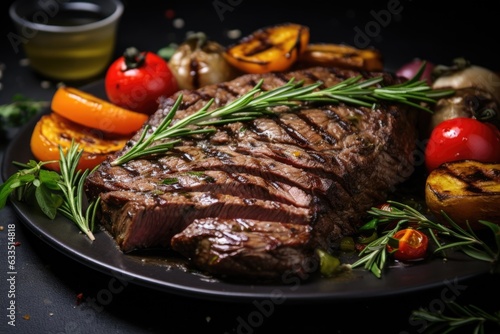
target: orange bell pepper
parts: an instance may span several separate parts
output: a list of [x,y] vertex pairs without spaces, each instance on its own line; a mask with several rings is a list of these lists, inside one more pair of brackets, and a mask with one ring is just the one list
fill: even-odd
[[123,108],[85,92],[75,88],[62,86],[56,91],[51,102],[51,107],[52,111],[67,119],[84,126],[100,130],[109,133],[124,135],[129,135],[139,130],[148,118],[148,115]]
[[304,52],[300,56],[297,62],[298,67],[327,66],[358,70],[375,71],[382,71],[384,68],[383,58],[381,52],[373,48],[365,49],[360,49],[344,44],[337,44],[320,43],[316,44],[309,44]]
[[[107,155],[117,151],[124,147],[126,143],[130,138],[127,136],[106,136],[100,131],[76,124],[54,113],[42,116],[35,126],[31,136],[30,147],[34,157],[40,161],[57,161],[60,159],[59,146],[64,150],[68,149],[71,144],[72,140],[83,150],[77,169],[82,170],[91,169],[106,159]],[[56,162],[45,165],[48,169],[59,171],[59,164]]]
[[289,69],[304,51],[309,42],[310,33],[308,27],[298,24],[289,23],[285,24],[272,26],[260,29],[245,37],[235,44],[227,48],[224,53],[225,58],[231,65],[240,70],[247,73],[262,73],[284,71]]

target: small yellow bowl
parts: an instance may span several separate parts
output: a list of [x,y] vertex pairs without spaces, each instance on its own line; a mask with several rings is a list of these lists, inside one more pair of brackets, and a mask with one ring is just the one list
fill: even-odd
[[9,7],[9,14],[16,27],[18,32],[9,32],[8,37],[15,52],[19,53],[23,47],[32,68],[46,78],[67,81],[75,81],[88,79],[103,73],[111,61],[114,50],[118,23],[125,6],[118,0],[80,0],[76,1],[70,0],[62,2],[57,1],[17,0]]

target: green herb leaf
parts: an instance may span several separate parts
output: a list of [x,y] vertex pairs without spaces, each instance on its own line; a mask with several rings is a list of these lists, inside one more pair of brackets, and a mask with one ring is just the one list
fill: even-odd
[[170,185],[178,183],[178,178],[167,178],[165,179],[160,183],[167,185]]
[[44,162],[36,162],[31,160],[26,164],[14,163],[23,168],[9,177],[0,187],[0,209],[4,207],[9,197],[13,195],[17,200],[30,202],[31,198],[35,199],[36,203],[49,218],[53,219],[54,213],[61,203],[61,198],[57,184],[60,177],[58,173],[51,171],[43,170],[41,166],[54,161]]
[[0,137],[4,136],[8,129],[22,126],[35,115],[45,108],[49,107],[49,102],[45,101],[34,101],[31,99],[27,98],[20,94],[16,94],[12,99],[12,103],[8,104],[0,105]]
[[42,183],[36,187],[35,194],[36,199],[39,206],[42,211],[45,215],[51,219],[55,218],[57,213],[57,209],[63,202],[62,197],[53,193],[53,189],[48,188],[44,183]]
[[170,44],[164,47],[160,48],[157,52],[158,55],[166,60],[170,60],[170,59],[176,51],[179,46],[177,43],[170,43]]

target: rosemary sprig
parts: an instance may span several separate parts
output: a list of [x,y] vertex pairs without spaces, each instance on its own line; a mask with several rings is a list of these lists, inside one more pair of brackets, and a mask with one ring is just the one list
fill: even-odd
[[491,314],[478,307],[473,305],[465,306],[460,306],[456,302],[450,301],[446,303],[452,314],[448,315],[441,311],[434,312],[421,308],[412,312],[412,319],[425,321],[428,324],[425,333],[450,333],[456,330],[468,328],[470,333],[486,333],[486,325],[490,324],[500,327],[500,310],[493,314]]
[[[491,273],[499,272],[500,244],[500,226],[486,221],[478,221],[482,224],[489,228],[495,237],[496,249],[493,249],[490,245],[479,238],[471,227],[467,224],[467,229],[462,228],[452,220],[443,212],[441,212],[449,223],[449,227],[432,221],[417,210],[405,204],[392,201],[387,201],[391,206],[391,210],[385,210],[373,208],[367,212],[375,217],[359,230],[369,230],[374,229],[383,224],[389,222],[397,222],[396,227],[375,240],[359,253],[360,259],[351,265],[351,269],[364,264],[364,268],[374,273],[376,277],[381,277],[381,271],[386,265],[386,257],[387,253],[386,246],[391,236],[406,224],[410,223],[416,224],[416,228],[429,230],[429,235],[437,246],[433,253],[442,253],[446,250],[454,248],[463,252],[467,255],[475,259],[491,263]],[[443,244],[437,239],[437,235],[441,235],[451,241],[449,243]]]
[[400,226],[403,222],[402,221],[397,223],[395,228],[389,231],[382,236],[376,239],[371,242],[358,254],[361,258],[350,266],[353,268],[358,267],[364,264],[364,268],[372,272],[377,278],[381,278],[383,269],[385,268],[388,256],[387,245],[390,240],[394,235],[400,228]]
[[[296,82],[293,78],[284,85],[268,91],[262,91],[263,80],[259,81],[257,85],[247,93],[224,106],[209,110],[215,99],[212,99],[196,112],[172,124],[175,115],[184,97],[180,94],[174,104],[158,127],[149,134],[151,126],[147,124],[137,142],[125,153],[110,163],[114,166],[120,165],[134,159],[152,155],[164,153],[180,142],[179,137],[205,133],[212,133],[216,130],[207,126],[249,121],[261,116],[273,114],[272,107],[281,106],[286,106],[292,109],[299,107],[301,102],[310,103],[344,103],[367,107],[373,107],[382,100],[402,103],[431,113],[433,112],[421,103],[435,103],[437,98],[453,94],[454,90],[434,90],[424,81],[419,79],[425,66],[422,66],[419,72],[411,79],[403,83],[379,88],[378,84],[383,80],[382,76],[367,79],[362,81],[362,76],[349,78],[337,84],[324,89],[319,89],[323,82],[304,86],[302,82]],[[169,139],[160,143],[156,142]]]
[[90,240],[96,240],[93,234],[94,222],[97,208],[99,200],[90,203],[84,213],[83,188],[84,180],[91,170],[87,169],[83,171],[77,169],[79,160],[84,150],[78,148],[79,145],[72,143],[65,154],[62,148],[59,148],[60,156],[60,171],[61,177],[59,181],[59,186],[64,195],[62,204],[58,209],[63,215],[75,223],[80,229],[84,233],[88,236]]

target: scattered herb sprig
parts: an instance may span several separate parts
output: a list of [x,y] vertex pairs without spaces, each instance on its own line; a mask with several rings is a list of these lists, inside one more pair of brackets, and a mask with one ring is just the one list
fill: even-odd
[[486,326],[489,325],[500,328],[500,310],[493,314],[489,313],[474,305],[462,306],[453,301],[448,301],[446,304],[447,308],[450,312],[448,316],[444,311],[431,311],[421,308],[412,312],[412,319],[425,321],[428,324],[426,328],[426,333],[450,333],[456,330],[468,328],[470,333],[486,333]]
[[26,123],[35,115],[51,104],[47,101],[35,101],[17,93],[12,99],[12,102],[8,104],[0,105],[0,138],[7,137],[7,133],[8,129],[19,127]]
[[[383,87],[379,85],[383,80],[382,76],[361,80],[362,76],[352,77],[326,88],[318,89],[324,83],[320,82],[304,86],[303,81],[296,82],[293,78],[283,85],[268,91],[262,91],[263,80],[261,80],[247,93],[224,106],[209,110],[215,99],[212,99],[196,112],[172,124],[175,115],[184,97],[180,94],[174,104],[158,127],[150,134],[151,126],[147,124],[137,142],[125,153],[110,163],[114,166],[120,165],[134,159],[166,152],[180,141],[179,137],[215,132],[214,128],[206,127],[212,125],[219,125],[243,121],[248,121],[264,115],[271,115],[273,107],[282,106],[292,108],[298,108],[300,102],[320,104],[343,102],[349,104],[367,107],[373,107],[382,100],[405,104],[432,113],[424,103],[435,103],[438,98],[453,94],[454,90],[433,90],[424,80],[420,80],[425,64],[421,68],[413,78],[402,83]],[[165,142],[155,143],[166,139],[172,139]]]
[[98,200],[89,203],[84,211],[83,183],[90,170],[81,171],[76,169],[83,150],[78,148],[78,144],[72,143],[66,152],[60,147],[60,173],[43,169],[43,165],[58,162],[55,161],[36,162],[32,160],[25,164],[14,162],[21,169],[9,177],[0,187],[0,209],[4,207],[11,193],[18,201],[35,202],[49,219],[54,219],[58,211],[77,225],[91,240],[95,239],[93,232],[95,215],[98,204]]
[[386,265],[388,257],[388,252],[386,249],[391,237],[400,229],[400,227],[404,222],[400,220],[392,230],[388,231],[382,236],[376,239],[371,242],[358,254],[361,258],[357,261],[351,265],[351,268],[355,268],[360,266],[364,264],[364,268],[372,272],[377,278],[381,278],[382,272]]
[[[396,227],[370,243],[359,253],[360,259],[351,265],[351,268],[359,267],[364,264],[364,268],[371,271],[376,277],[380,278],[383,269],[386,265],[387,253],[386,246],[391,236],[403,226],[408,223],[416,224],[415,228],[429,230],[429,236],[433,239],[437,246],[433,253],[438,253],[450,249],[457,249],[463,252],[467,255],[475,259],[491,263],[491,272],[494,273],[500,271],[500,226],[489,222],[480,220],[479,222],[490,229],[495,239],[496,248],[492,248],[488,243],[481,240],[470,226],[466,229],[462,228],[452,220],[443,212],[442,213],[445,218],[449,222],[449,226],[433,222],[417,210],[408,205],[394,201],[388,201],[392,209],[388,210],[373,208],[367,212],[375,217],[360,229],[367,230],[375,229],[379,226],[388,222],[397,222]],[[450,242],[442,244],[437,238],[436,234],[447,238]]]

